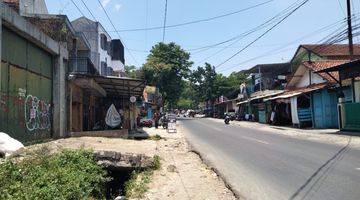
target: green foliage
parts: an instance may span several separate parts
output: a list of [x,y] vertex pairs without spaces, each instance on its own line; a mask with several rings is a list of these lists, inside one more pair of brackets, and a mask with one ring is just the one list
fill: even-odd
[[7,160],[0,165],[0,199],[77,199],[102,198],[104,185],[108,180],[106,172],[99,166],[95,163],[93,152],[84,149],[78,150],[64,150],[60,153],[50,155],[48,150],[42,148],[31,153],[32,155],[25,158],[21,161],[17,162],[13,160]]
[[177,108],[182,109],[190,109],[194,108],[194,101],[192,99],[188,98],[181,97],[178,102],[177,104]]
[[146,193],[148,189],[148,185],[151,181],[151,178],[153,174],[154,170],[156,170],[160,169],[161,165],[161,160],[160,156],[156,155],[153,158],[153,167],[145,170],[134,170],[130,178],[125,184],[125,196],[130,199],[140,199],[144,198],[144,194]]
[[151,140],[158,141],[162,139],[162,137],[160,135],[156,134],[157,135],[153,135],[148,138]]
[[186,93],[183,93],[178,104],[180,108],[181,106],[185,109],[189,106],[193,108],[201,102],[208,101],[210,100],[213,104],[215,98],[223,95],[229,98],[236,98],[241,84],[247,81],[247,74],[241,71],[239,72],[234,72],[227,77],[221,74],[217,74],[214,67],[206,62],[204,67],[198,67],[196,70],[192,71],[191,75],[186,83],[188,89],[185,89]]
[[143,78],[143,71],[141,69],[137,69],[136,66],[132,65],[131,66],[125,65],[125,72],[127,76],[127,77],[132,78],[139,78],[137,79]]
[[161,168],[161,160],[160,156],[156,155],[153,157],[154,166],[153,164],[153,170],[157,170]]
[[173,43],[166,44],[164,43],[159,43],[152,48],[146,62],[143,67],[143,72],[146,80],[148,84],[153,85],[158,87],[165,101],[169,108],[173,108],[175,106],[179,99],[184,87],[183,83],[183,79],[188,77],[192,63],[189,59],[190,59],[190,54],[184,51],[180,46]]

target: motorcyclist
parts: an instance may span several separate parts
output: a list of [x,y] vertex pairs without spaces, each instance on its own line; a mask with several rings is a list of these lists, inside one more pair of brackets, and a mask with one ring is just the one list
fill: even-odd
[[224,119],[225,124],[229,124],[229,123],[231,119],[230,115],[227,113],[225,113],[224,116],[225,116]]

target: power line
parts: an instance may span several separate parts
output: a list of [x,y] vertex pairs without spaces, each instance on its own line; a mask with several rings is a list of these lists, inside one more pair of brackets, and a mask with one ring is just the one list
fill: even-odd
[[163,32],[162,42],[164,43],[165,39],[166,26],[167,14],[168,0],[165,0],[165,6],[164,17]]
[[187,51],[192,51],[205,49],[204,51],[208,50],[208,49],[227,43],[236,40],[240,38],[243,38],[266,27],[269,26],[274,23],[277,19],[278,18],[282,18],[280,17],[285,16],[285,14],[296,6],[300,0],[298,0],[292,4],[285,9],[280,12],[271,18],[267,20],[261,24],[255,27],[236,36],[230,38],[224,41],[209,45],[197,48],[191,49],[187,49]]
[[[273,55],[286,51],[290,50],[294,47],[288,48],[286,48],[301,41],[307,38],[312,37],[320,33],[331,29],[340,23],[343,24],[340,28],[341,29],[343,29],[346,25],[344,24],[346,20],[347,19],[342,19],[344,20],[341,20],[326,26],[322,28],[308,34],[302,37],[292,41],[281,47],[273,49],[259,56],[254,57],[244,61],[235,65],[234,66],[223,69],[220,71],[218,72],[223,72],[239,66],[248,62]],[[339,28],[335,30],[337,31],[336,32],[340,29]],[[331,35],[334,33],[332,32],[330,35]]]
[[[283,49],[294,44],[306,38],[311,37],[322,32],[329,30],[336,26],[340,23],[341,26],[334,31],[329,34],[324,38],[317,42],[314,43],[319,44],[328,44],[326,45],[318,45],[320,46],[316,48],[313,50],[320,51],[326,49],[329,45],[346,40],[347,39],[346,32],[345,27],[346,29],[346,23],[347,19],[345,18],[341,20],[326,26],[308,34],[287,44],[284,46],[269,51],[259,56],[246,60],[231,67],[225,68],[218,72],[223,72],[239,66],[240,65],[247,63],[254,60],[283,52],[291,49],[293,48]],[[356,15],[352,15],[355,21],[359,21],[359,19],[356,19]],[[359,29],[360,25],[359,27],[354,27],[355,30]],[[360,33],[355,33],[356,36],[360,35]]]
[[93,18],[96,22],[97,20],[96,18],[91,11],[83,0],[81,0],[83,4],[87,10]]
[[258,37],[243,48],[218,65],[215,67],[218,68],[222,66],[222,65],[226,63],[239,54],[245,50],[253,44],[259,40],[276,27],[280,24],[286,19],[299,9],[309,1],[310,0],[305,0],[298,6],[288,14],[282,19],[266,31]]
[[[277,20],[278,17],[282,16],[296,6],[299,0],[298,0],[271,18],[258,26],[237,36],[223,42],[222,43],[226,42],[226,43],[234,39],[236,39],[235,41],[228,45],[222,48],[209,56],[205,58],[198,62],[203,62],[229,48],[245,37],[255,32],[273,24],[275,20]],[[204,47],[207,49],[202,50],[205,51],[211,48],[214,48],[218,46],[218,44],[215,44],[215,45]],[[198,53],[203,52],[201,51],[195,52]],[[203,47],[201,47],[200,49],[205,48]]]
[[[116,28],[114,24],[108,14],[106,10],[100,1],[101,0],[97,0],[99,4],[104,12],[107,18],[114,29],[115,31],[116,29]],[[135,58],[132,54],[131,52],[125,44],[123,41],[123,44],[125,48],[129,53],[132,58],[137,65],[139,65],[139,64]],[[120,35],[118,31],[116,31],[117,34],[120,40],[122,40]]]
[[[71,0],[71,1],[73,4],[77,9],[79,11],[81,15],[85,17],[85,15],[82,11],[74,1],[75,0]],[[90,24],[90,23],[87,19],[86,22]]]
[[[258,4],[245,8],[239,10],[224,14],[208,18],[191,21],[177,24],[169,25],[165,26],[165,28],[166,29],[178,27],[185,26],[198,23],[206,22],[233,15],[249,10],[256,8],[274,1],[275,0],[268,0],[268,1]],[[153,26],[155,27],[143,28],[125,29],[115,30],[111,32],[117,32],[115,31],[122,32],[128,32],[143,31],[156,30],[163,29],[164,27],[164,26]]]

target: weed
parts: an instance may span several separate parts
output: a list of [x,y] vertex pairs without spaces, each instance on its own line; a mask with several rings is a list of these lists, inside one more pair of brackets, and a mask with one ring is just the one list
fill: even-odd
[[162,137],[160,135],[156,134],[157,135],[153,135],[148,138],[151,140],[158,141],[162,139]]
[[160,169],[161,165],[161,160],[160,156],[156,155],[153,158],[153,167],[143,170],[137,169],[139,170],[134,170],[130,178],[125,184],[125,194],[127,198],[141,199],[144,198],[144,194],[146,193],[148,189],[148,185],[151,181],[151,177],[152,177],[154,171]]
[[92,151],[82,149],[78,150],[63,150],[59,153],[53,154],[46,148],[41,148],[30,153],[31,156],[27,156],[20,160],[12,159],[8,159],[3,163],[0,164],[0,199],[77,199],[102,198],[104,193],[103,191],[105,182],[109,180],[106,173],[96,162]]

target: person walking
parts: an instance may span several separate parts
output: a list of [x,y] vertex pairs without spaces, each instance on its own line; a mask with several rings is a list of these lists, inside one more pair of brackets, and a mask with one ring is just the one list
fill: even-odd
[[159,121],[160,115],[158,111],[157,110],[154,114],[153,119],[155,123],[155,128],[158,129],[159,123]]

